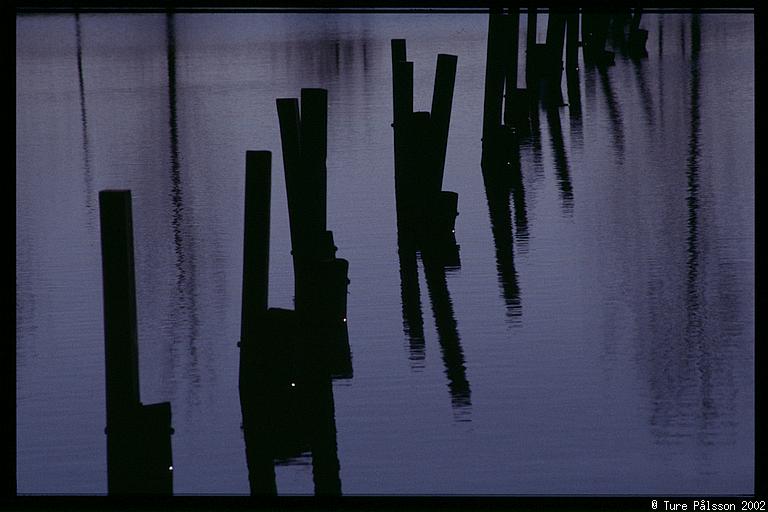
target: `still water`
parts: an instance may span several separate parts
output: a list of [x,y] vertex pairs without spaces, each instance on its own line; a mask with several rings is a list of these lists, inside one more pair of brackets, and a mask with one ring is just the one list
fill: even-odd
[[[703,494],[752,492],[754,470],[754,22],[752,14],[644,13],[640,27],[649,30],[646,58],[633,61],[615,42],[616,64],[604,70],[582,66],[567,106],[541,112],[531,140],[520,148],[524,195],[516,198],[484,188],[479,161],[488,16],[480,14],[175,14],[170,23],[164,14],[74,14],[16,16],[16,247],[17,473],[19,493],[106,493],[105,389],[98,192],[109,187],[133,191],[141,392],[143,403],[172,402],[175,494],[245,494],[249,492],[238,388],[245,150],[271,150],[273,155],[269,302],[272,307],[293,308],[293,274],[276,97],[298,97],[303,86],[328,89],[328,228],[333,230],[339,257],[349,259],[348,329],[354,375],[333,383],[340,478],[344,494]],[[405,38],[414,68],[414,110],[429,110],[437,53],[459,56],[443,189],[460,194],[455,236],[461,247],[461,267],[425,275],[421,261],[415,270],[398,259],[394,199],[390,38]],[[313,493],[311,457],[305,454],[276,467],[279,494]],[[538,41],[546,39],[546,15],[540,15]]]

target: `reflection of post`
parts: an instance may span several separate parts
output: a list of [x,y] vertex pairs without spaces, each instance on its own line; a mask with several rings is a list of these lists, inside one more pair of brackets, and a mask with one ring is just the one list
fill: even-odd
[[556,108],[547,109],[547,119],[549,126],[559,187],[564,211],[571,211],[573,204],[573,192],[571,183],[566,151],[563,139],[559,110]]
[[[91,171],[91,163],[87,122],[85,99],[82,46],[81,22],[78,12],[75,12],[77,55],[78,83],[81,113],[81,119],[83,139],[84,171],[85,191],[85,203],[87,210],[91,211],[93,207],[93,179]],[[89,227],[90,225],[90,216],[89,218]]]
[[469,383],[467,379],[463,353],[458,332],[452,304],[446,282],[445,270],[440,261],[435,261],[428,255],[424,255],[423,259],[425,275],[429,294],[435,319],[443,361],[445,366],[452,403],[455,409],[465,409],[471,406],[471,393]]
[[[502,168],[484,169],[483,176],[484,184],[488,206],[495,249],[497,272],[505,303],[510,315],[514,318],[521,316],[521,307],[520,294],[514,260],[514,249],[511,216],[509,200],[511,183],[513,193],[516,197],[515,202],[515,213],[518,235],[527,234],[527,225],[524,200],[524,194],[520,173],[514,169]],[[512,176],[507,177],[507,172],[512,170]]]
[[109,495],[137,494],[172,494],[171,417],[170,403],[165,402],[146,406],[141,404],[139,394],[134,257],[130,190],[108,190],[99,193],[101,231],[105,340],[108,488]]
[[401,296],[404,334],[408,337],[410,345],[410,360],[415,361],[420,361],[424,359],[425,349],[422,311],[421,307],[416,252],[406,248],[400,248],[398,252],[400,265]]

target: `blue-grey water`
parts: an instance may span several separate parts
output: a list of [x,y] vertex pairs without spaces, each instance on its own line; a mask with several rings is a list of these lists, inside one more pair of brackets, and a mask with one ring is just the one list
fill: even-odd
[[[488,200],[479,164],[488,17],[481,14],[175,14],[170,25],[164,14],[25,15],[16,17],[16,235],[17,475],[19,493],[106,494],[105,386],[98,192],[108,188],[131,189],[133,198],[141,389],[143,403],[171,401],[175,494],[247,494],[249,490],[238,390],[245,150],[273,151],[269,303],[274,307],[292,308],[293,275],[276,97],[298,97],[302,86],[328,89],[328,221],[341,257],[349,259],[348,331],[355,376],[333,382],[340,477],[344,494],[707,494],[752,492],[754,472],[754,172],[754,22],[752,14],[645,13],[640,25],[649,31],[646,57],[634,61],[616,45],[616,64],[604,70],[581,65],[577,90],[564,107],[540,114],[533,138],[520,149],[524,197]],[[414,68],[414,110],[429,110],[437,53],[459,56],[443,189],[459,193],[456,238],[461,247],[461,267],[426,277],[420,261],[405,313],[397,247],[394,194],[390,38],[405,38]],[[311,458],[307,455],[277,466],[277,487],[280,494],[313,493]],[[469,390],[460,401],[450,394],[458,379]],[[546,36],[545,14],[539,21],[539,42]]]

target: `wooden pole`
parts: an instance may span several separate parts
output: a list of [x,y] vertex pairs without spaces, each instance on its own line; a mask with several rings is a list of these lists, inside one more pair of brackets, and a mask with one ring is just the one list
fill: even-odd
[[483,146],[486,146],[486,137],[492,128],[502,123],[502,107],[504,88],[504,57],[503,34],[503,20],[499,9],[492,9],[489,16],[489,21],[487,51],[484,100],[483,131]]
[[536,65],[536,58],[537,12],[536,7],[528,7],[527,12],[526,52],[526,82],[528,90],[531,91],[535,86],[536,75],[535,71]]
[[[409,180],[406,169],[408,165],[405,156],[407,149],[407,141],[403,134],[408,131],[407,123],[413,109],[413,63],[395,59],[393,54],[393,117],[395,161],[395,184],[398,238],[399,242],[404,242],[403,238],[408,230],[410,210],[408,197],[409,191],[407,184]],[[404,40],[401,55],[405,55]]]
[[578,55],[579,23],[579,14],[577,9],[575,12],[569,12],[566,16],[566,70],[569,75],[578,69]]
[[431,111],[431,117],[435,134],[435,149],[437,180],[441,188],[443,180],[450,120],[457,63],[457,55],[438,54]]
[[546,67],[547,73],[556,76],[561,72],[563,63],[563,56],[566,22],[565,15],[558,9],[552,8],[549,12],[546,43],[547,47],[546,54]]
[[504,25],[504,31],[506,36],[505,81],[504,124],[511,124],[512,120],[515,116],[515,111],[519,109],[519,105],[516,103],[517,97],[517,76],[519,45],[519,8],[509,8],[509,14],[503,17]]
[[132,228],[131,195],[130,190],[107,190],[99,192],[101,231],[102,265],[105,338],[107,423],[109,428],[125,419],[131,408],[139,405],[138,358],[133,237]]
[[398,100],[403,96],[399,96],[400,91],[400,76],[398,72],[397,62],[406,62],[406,39],[391,39],[391,46],[392,72],[393,104],[393,125],[396,126],[401,109],[401,102]]
[[173,487],[171,445],[171,410],[168,402],[146,406],[140,403],[138,372],[138,354],[131,193],[127,190],[107,190],[99,192],[105,337],[105,352],[107,435],[108,495],[140,494],[172,494]]
[[303,215],[304,199],[301,195],[302,188],[299,180],[301,163],[300,145],[300,127],[299,104],[297,98],[281,98],[276,100],[277,109],[280,127],[288,207],[291,240],[294,257],[298,256],[304,249],[301,244],[306,240],[304,221],[307,215]]
[[311,238],[307,242],[310,247],[315,248],[319,247],[319,239],[326,229],[327,205],[327,170],[326,166],[327,152],[327,90],[316,88],[302,88],[301,93],[301,104],[300,149],[302,164],[302,180],[307,190],[307,206],[306,210],[308,229]]
[[135,415],[140,406],[139,393],[137,331],[133,239],[132,227],[131,194],[129,190],[107,190],[99,192],[104,314],[105,345],[106,401],[108,480],[108,494],[123,494],[131,491],[131,474],[128,459],[134,450],[131,433],[135,426]]
[[257,332],[257,317],[267,311],[268,295],[271,180],[271,151],[246,151],[246,157],[243,270],[241,319],[241,347],[250,342]]

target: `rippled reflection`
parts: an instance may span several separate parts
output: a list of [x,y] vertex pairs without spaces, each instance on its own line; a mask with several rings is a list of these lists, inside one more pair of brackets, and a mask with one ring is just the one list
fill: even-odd
[[442,357],[446,372],[451,399],[457,421],[470,421],[469,412],[471,405],[471,394],[470,385],[466,375],[465,362],[453,306],[447,285],[446,276],[446,270],[443,262],[438,257],[425,253],[422,258],[427,286],[435,321]]
[[559,110],[558,106],[546,109],[546,116],[549,127],[555,167],[560,194],[563,214],[569,216],[573,214],[574,202],[574,196],[573,187],[571,182],[568,158],[563,137]]
[[89,213],[88,220],[89,227],[92,227],[92,222],[95,215],[95,211],[93,187],[93,179],[91,167],[91,158],[86,111],[83,69],[82,46],[82,34],[80,18],[78,12],[75,13],[76,32],[78,80],[80,107],[83,143],[84,167],[85,205]]
[[510,193],[514,198],[515,222],[519,237],[527,241],[527,220],[525,206],[525,196],[519,159],[511,165],[497,166],[488,166],[483,169],[483,178],[495,250],[497,274],[509,318],[515,324],[519,324],[522,310],[518,280],[518,275],[515,267],[512,216],[510,209]]
[[196,258],[194,249],[197,243],[193,238],[190,231],[192,211],[189,206],[185,206],[179,149],[179,141],[177,116],[176,45],[175,20],[174,14],[170,13],[166,15],[166,47],[169,114],[170,156],[171,167],[170,171],[171,189],[169,196],[171,201],[171,224],[175,259],[174,266],[176,271],[175,288],[175,299],[172,303],[169,316],[171,343],[171,350],[175,351],[176,345],[183,343],[189,356],[188,376],[191,383],[189,400],[196,403],[200,380],[197,341],[199,334],[199,326],[196,281]]
[[425,348],[424,331],[419,282],[417,259],[415,251],[400,248],[398,252],[400,265],[401,297],[403,321],[403,330],[409,342],[409,350],[411,363],[414,368],[424,368]]

